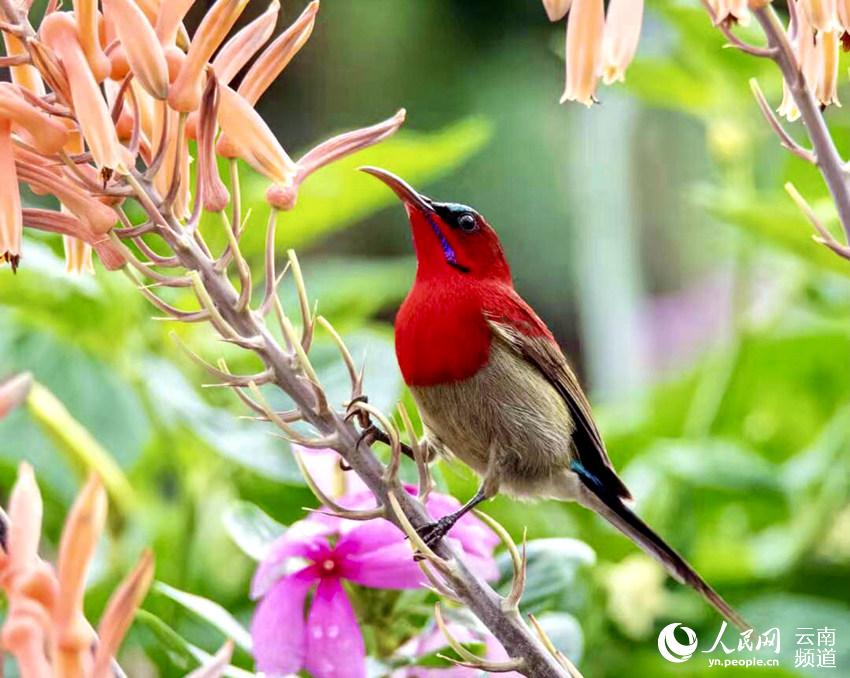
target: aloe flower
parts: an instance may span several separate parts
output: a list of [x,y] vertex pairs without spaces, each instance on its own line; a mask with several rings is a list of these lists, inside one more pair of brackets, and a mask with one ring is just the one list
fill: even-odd
[[574,0],[568,18],[566,45],[566,82],[565,89],[560,101],[574,100],[587,106],[592,105],[599,76],[604,19],[604,11],[603,0]]
[[[253,618],[251,628],[257,670],[272,675],[292,673],[304,668],[316,678],[366,678],[364,641],[352,606],[343,586],[344,581],[371,588],[399,590],[419,588],[426,580],[411,555],[410,547],[404,536],[394,525],[383,519],[357,522],[315,513],[290,527],[272,546],[254,576],[251,593],[253,598],[261,599]],[[499,574],[492,556],[498,540],[495,534],[473,515],[466,515],[448,535],[464,550],[466,563],[484,577],[493,579]],[[426,504],[433,517],[439,517],[456,509],[460,505],[451,497],[433,495]],[[370,492],[350,496],[343,504],[355,508],[366,507],[375,499]],[[314,595],[305,618],[305,602],[311,590]]]

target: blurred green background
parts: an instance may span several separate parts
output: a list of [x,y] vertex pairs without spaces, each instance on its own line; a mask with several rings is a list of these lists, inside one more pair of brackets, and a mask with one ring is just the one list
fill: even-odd
[[[368,354],[366,388],[373,402],[388,410],[404,395],[392,348],[392,318],[416,270],[404,214],[385,187],[355,171],[359,164],[378,164],[398,173],[435,198],[468,203],[482,212],[501,235],[520,292],[537,308],[575,363],[590,393],[613,460],[637,498],[637,510],[755,625],[780,626],[783,635],[782,666],[758,675],[850,675],[850,265],[810,240],[809,226],[781,188],[790,179],[833,227],[837,224],[818,172],[782,150],[764,123],[746,84],[755,75],[775,106],[782,90],[775,69],[727,49],[696,2],[650,1],[637,60],[623,85],[600,90],[598,107],[560,106],[564,25],[551,25],[535,0],[324,0],[313,37],[258,106],[293,156],[337,131],[372,123],[405,106],[409,121],[395,138],[312,176],[303,187],[297,208],[279,220],[279,252],[295,246],[302,260],[310,296],[344,335],[358,359]],[[235,545],[228,532],[266,538],[277,530],[261,514],[288,525],[314,504],[284,444],[261,425],[236,418],[244,412],[232,394],[199,386],[208,381],[167,336],[174,331],[206,358],[225,356],[232,368],[250,369],[252,361],[202,328],[149,320],[153,311],[120,273],[73,279],[65,275],[58,242],[29,236],[18,276],[0,269],[0,374],[29,369],[116,460],[134,493],[113,489],[109,538],[101,550],[87,603],[96,619],[108,593],[147,543],[156,549],[158,580],[217,602],[245,625],[252,609],[246,590],[255,563]],[[530,539],[575,538],[535,542],[524,611],[544,615],[587,677],[710,674],[704,655],[679,666],[662,661],[655,646],[658,630],[674,620],[694,628],[707,649],[719,630],[719,619],[690,591],[664,578],[631,544],[579,507],[551,503],[521,504],[500,498],[485,507],[519,538],[527,526]],[[63,515],[84,478],[85,464],[62,424],[32,406],[0,422],[0,483],[5,499],[19,459],[34,463],[47,504],[45,555],[54,551]],[[219,645],[231,618],[194,612],[161,588],[151,594],[124,650],[133,675],[181,675]],[[375,623],[366,631],[370,649],[393,647],[425,622],[420,599],[406,595],[363,605],[384,605],[397,624]],[[837,669],[794,669],[794,630],[822,626],[837,628]],[[320,334],[312,355],[335,404],[345,400],[347,380],[330,342]],[[256,207],[245,249],[255,263],[262,257],[264,183],[245,174],[246,201]],[[439,464],[441,486],[463,500],[472,494],[476,481],[461,465]],[[827,116],[841,150],[850,151],[850,118],[839,108]],[[300,4],[286,2],[280,24],[301,12]],[[245,648],[237,650],[236,665],[251,668]],[[392,658],[383,656],[373,672],[383,676]],[[291,288],[284,285],[288,308],[295,309]],[[245,18],[263,11],[253,0]]]

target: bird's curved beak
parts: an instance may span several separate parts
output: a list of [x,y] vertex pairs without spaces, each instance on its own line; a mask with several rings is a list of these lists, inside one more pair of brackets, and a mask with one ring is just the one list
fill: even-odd
[[361,166],[360,170],[377,178],[387,185],[405,204],[413,206],[424,212],[432,212],[433,208],[429,199],[419,193],[406,182],[399,177],[386,170],[377,167],[369,166]]

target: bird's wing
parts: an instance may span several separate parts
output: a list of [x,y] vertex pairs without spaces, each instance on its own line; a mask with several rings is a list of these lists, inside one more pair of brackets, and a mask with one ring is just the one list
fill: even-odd
[[488,304],[485,298],[485,314],[493,332],[525,359],[534,365],[556,390],[564,400],[574,421],[575,429],[573,440],[582,472],[589,474],[606,490],[623,499],[632,499],[629,491],[614,470],[603,441],[592,415],[590,405],[574,373],[546,325],[515,291],[510,290],[506,293],[501,293]]

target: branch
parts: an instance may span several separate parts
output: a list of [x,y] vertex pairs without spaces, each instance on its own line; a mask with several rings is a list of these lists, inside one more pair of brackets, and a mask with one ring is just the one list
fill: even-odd
[[799,110],[814,151],[814,161],[823,176],[835,205],[847,240],[850,241],[850,188],[844,167],[844,163],[837,150],[817,102],[806,84],[785,31],[772,7],[768,5],[753,12],[766,34],[769,45],[777,50],[772,59],[779,67]]
[[[387,511],[387,518],[401,528],[403,522],[415,529],[428,524],[429,517],[421,501],[404,490],[394,476],[387,477],[386,470],[366,442],[361,441],[358,431],[344,416],[328,407],[301,343],[293,332],[290,338],[291,350],[284,348],[270,331],[261,315],[244,305],[236,288],[197,241],[182,234],[181,227],[172,214],[157,210],[158,198],[149,180],[141,175],[128,178],[140,202],[148,211],[155,230],[189,272],[203,307],[216,317],[215,328],[223,331],[224,338],[252,349],[264,364],[269,381],[290,397],[306,422],[323,438],[332,441],[333,447],[371,490],[379,506],[391,506],[399,511]],[[443,542],[436,549],[436,558],[447,565],[452,592],[462,604],[472,611],[501,643],[509,656],[521,661],[522,672],[535,678],[561,678],[571,675],[526,624],[513,605],[504,610],[504,599],[485,582],[469,570],[455,549]]]

